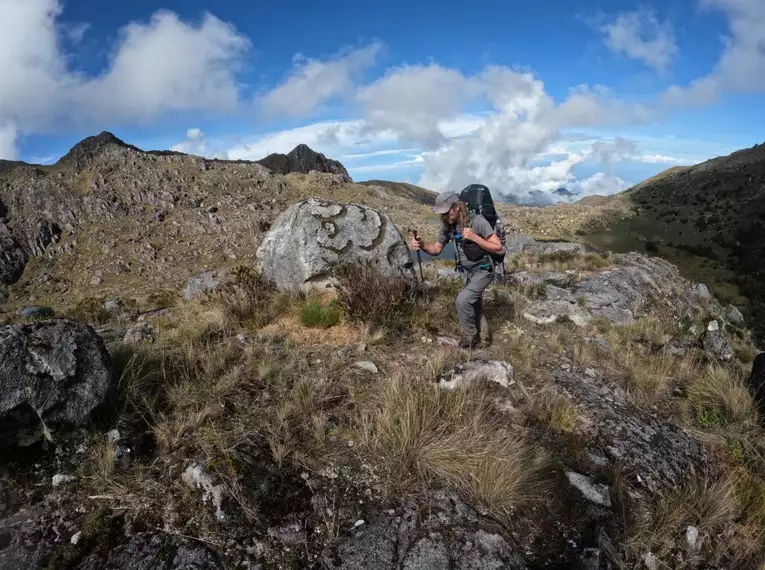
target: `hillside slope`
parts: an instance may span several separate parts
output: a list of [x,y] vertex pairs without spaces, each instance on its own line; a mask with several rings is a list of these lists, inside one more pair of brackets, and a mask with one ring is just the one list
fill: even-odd
[[[211,160],[175,152],[144,151],[105,132],[81,141],[53,166],[21,165],[0,173],[0,208],[5,214],[5,223],[0,225],[0,234],[11,234],[30,258],[20,282],[10,285],[6,312],[25,304],[51,302],[63,308],[129,290],[134,297],[177,295],[189,278],[196,273],[252,259],[263,235],[277,215],[293,202],[312,195],[330,199],[360,202],[384,209],[401,229],[428,218],[429,207],[381,188],[371,193],[368,187],[347,182],[346,175],[317,172],[278,174],[258,162]],[[15,259],[13,251],[4,257]]]
[[692,167],[671,169],[607,200],[612,204],[622,204],[625,214],[609,219],[593,219],[577,228],[578,239],[599,247],[606,247],[615,251],[641,250],[664,257],[678,265],[687,277],[708,283],[712,291],[725,300],[748,306],[748,321],[756,328],[761,339],[765,336],[765,241],[762,237],[765,229],[765,143],[710,160]]

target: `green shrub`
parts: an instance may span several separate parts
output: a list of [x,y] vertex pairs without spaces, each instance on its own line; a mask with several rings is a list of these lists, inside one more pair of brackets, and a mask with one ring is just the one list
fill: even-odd
[[300,320],[303,325],[310,327],[328,328],[337,324],[340,320],[342,316],[342,309],[335,303],[324,304],[319,299],[308,299],[303,305],[300,311]]

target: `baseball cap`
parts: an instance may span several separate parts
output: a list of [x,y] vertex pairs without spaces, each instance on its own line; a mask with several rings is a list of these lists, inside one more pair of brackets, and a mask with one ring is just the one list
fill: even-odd
[[459,200],[459,196],[453,192],[445,192],[440,194],[436,197],[435,204],[432,210],[436,213],[441,214],[447,213],[452,205]]

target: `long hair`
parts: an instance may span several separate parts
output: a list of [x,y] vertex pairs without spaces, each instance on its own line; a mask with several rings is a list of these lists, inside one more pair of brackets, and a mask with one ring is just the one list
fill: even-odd
[[[461,227],[467,227],[468,221],[468,208],[466,203],[458,200],[455,204],[457,208],[457,218],[456,225],[459,225]],[[441,219],[443,224],[447,227],[451,225],[448,220],[448,212],[441,215]]]

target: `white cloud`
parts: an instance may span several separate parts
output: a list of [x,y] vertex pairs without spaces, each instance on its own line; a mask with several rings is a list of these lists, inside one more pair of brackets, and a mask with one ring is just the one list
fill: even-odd
[[251,138],[229,149],[228,154],[231,159],[257,160],[271,153],[287,153],[299,144],[306,144],[315,150],[335,158],[347,152],[361,152],[365,150],[377,150],[381,147],[398,145],[395,133],[384,132],[369,134],[362,134],[363,120],[354,121],[331,121],[319,122],[291,129],[262,134]]
[[396,132],[402,141],[419,144],[431,149],[444,142],[445,138],[439,127],[442,121],[453,118],[460,113],[463,104],[475,94],[473,84],[459,71],[433,64],[426,66],[403,66],[388,71],[385,76],[360,90],[357,97],[362,105],[366,124],[365,132],[390,130]]
[[701,5],[706,9],[719,9],[726,13],[731,35],[722,38],[723,51],[713,70],[707,75],[692,81],[688,87],[673,85],[663,93],[663,99],[665,103],[677,105],[696,105],[712,103],[726,92],[741,93],[753,93],[765,90],[765,3],[761,0],[701,0]]
[[337,97],[348,97],[352,96],[361,72],[374,64],[382,46],[378,43],[352,50],[345,54],[326,61],[308,58],[298,53],[293,60],[294,68],[291,74],[278,86],[259,97],[257,101],[264,113],[269,117],[280,116],[303,117],[316,111],[326,102]]
[[98,77],[90,77],[69,68],[63,44],[79,41],[87,29],[87,24],[59,25],[57,21],[62,11],[60,0],[0,0],[0,36],[3,46],[0,52],[0,68],[4,71],[0,86],[0,124],[10,125],[19,135],[44,131],[71,124],[99,128],[99,121],[147,120],[173,111],[213,111],[230,110],[238,104],[238,88],[234,75],[242,57],[249,47],[249,41],[232,27],[207,13],[198,25],[183,22],[172,12],[158,11],[147,23],[132,22],[120,30],[118,42],[113,47],[109,65]]
[[0,159],[11,160],[17,160],[16,140],[17,134],[15,127],[11,126],[0,126]]
[[570,185],[569,190],[577,194],[572,197],[568,197],[569,201],[577,200],[587,196],[600,195],[607,196],[622,191],[630,187],[630,185],[619,177],[608,175],[602,172],[599,172],[586,179],[577,181]]
[[343,154],[342,159],[351,160],[363,159],[382,156],[398,155],[408,153],[415,152],[419,153],[420,149],[418,148],[397,148],[393,149],[386,149],[360,153]]
[[188,128],[185,141],[172,146],[170,150],[203,157],[225,159],[229,158],[227,152],[222,149],[217,149],[210,150],[208,147],[208,142],[204,133],[198,128]]
[[250,48],[250,42],[230,25],[209,14],[205,14],[200,25],[196,26],[181,21],[176,14],[163,10],[154,14],[148,23],[129,23],[120,33],[121,41],[105,74],[82,85],[82,101],[87,102],[90,114],[103,119],[114,117],[142,119],[151,118],[163,113],[178,111],[231,111],[239,104],[239,94],[235,74],[243,55]]
[[[575,181],[574,167],[588,158],[593,152],[566,152],[550,160],[550,150],[561,137],[561,130],[569,127],[637,123],[651,119],[652,115],[643,108],[618,99],[607,88],[583,86],[574,89],[564,102],[558,105],[546,91],[543,82],[532,74],[501,66],[491,66],[472,76],[464,76],[461,72],[436,65],[400,67],[389,72],[381,79],[361,91],[359,97],[364,103],[364,133],[384,132],[394,134],[400,143],[415,142],[426,150],[422,156],[423,169],[419,183],[435,190],[461,187],[480,180],[499,194],[522,200],[539,200],[538,191],[548,192]],[[488,101],[494,110],[482,115],[464,115],[461,110],[469,103]],[[536,164],[541,157],[547,158],[546,164]]]
[[618,15],[614,20],[601,26],[600,30],[605,36],[604,41],[611,50],[617,53],[623,53],[631,58],[642,62],[648,66],[660,71],[666,70],[672,62],[677,53],[677,48],[673,32],[668,22],[659,21],[653,12],[645,10],[640,10]]

